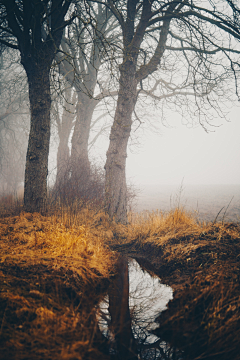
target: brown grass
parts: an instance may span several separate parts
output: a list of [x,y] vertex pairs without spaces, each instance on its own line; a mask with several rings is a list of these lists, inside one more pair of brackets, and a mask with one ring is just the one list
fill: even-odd
[[195,216],[179,208],[166,213],[129,214],[129,222],[127,226],[111,222],[106,214],[93,208],[82,208],[81,212],[73,208],[62,207],[55,211],[55,215],[44,217],[38,214],[23,213],[18,216],[5,217],[0,220],[0,244],[1,248],[0,271],[3,286],[0,295],[0,359],[108,359],[107,346],[98,328],[96,320],[96,305],[103,297],[114,272],[116,250],[128,256],[137,258],[140,264],[157,275],[174,288],[174,298],[169,305],[169,309],[160,316],[161,327],[155,332],[172,345],[184,351],[184,359],[192,360],[201,359],[231,360],[239,359],[240,317],[240,224],[220,223],[200,223]]
[[[87,358],[92,359],[99,358],[103,356],[100,350],[104,343],[96,322],[96,306],[105,293],[113,271],[115,256],[104,243],[103,232],[92,231],[93,226],[87,221],[80,226],[65,224],[62,218],[52,217],[44,217],[38,214],[23,213],[19,216],[2,219],[0,227],[1,248],[0,269],[0,274],[3,285],[0,295],[0,359],[80,359]],[[83,218],[87,219],[86,214],[81,214]]]
[[220,223],[214,224],[211,222],[200,222],[198,219],[197,214],[186,211],[182,208],[177,208],[167,212],[146,212],[139,214],[130,214],[130,226],[128,230],[128,240],[132,240],[137,238],[143,242],[154,242],[157,246],[161,246],[167,243],[170,239],[177,238],[181,239],[188,236],[196,237],[197,236],[202,236],[210,231],[215,231],[218,241],[228,233],[232,236],[239,236],[238,230],[231,229],[226,227],[226,223]]
[[81,219],[85,219],[81,226],[72,225],[71,227],[67,227],[62,220],[55,217],[46,218],[38,214],[21,213],[20,216],[5,219],[1,221],[0,235],[2,240],[2,252],[1,257],[3,262],[10,260],[19,261],[28,260],[28,263],[35,264],[39,262],[51,261],[53,268],[58,267],[58,262],[77,272],[81,276],[84,281],[87,281],[86,271],[89,277],[94,278],[97,274],[101,274],[101,276],[108,277],[113,261],[112,253],[105,247],[104,242],[103,233],[92,231],[91,226],[87,222],[83,212]]
[[172,286],[175,291],[174,298],[169,305],[169,310],[163,313],[159,320],[161,324],[160,329],[156,330],[156,334],[174,346],[184,351],[184,359],[192,360],[201,359],[231,360],[240,358],[240,249],[240,225],[229,223],[200,223],[194,214],[186,212],[180,207],[168,213],[148,213],[132,216],[128,230],[124,237],[118,237],[122,240],[113,242],[112,247],[135,258],[146,268],[151,270],[162,278],[164,282]]

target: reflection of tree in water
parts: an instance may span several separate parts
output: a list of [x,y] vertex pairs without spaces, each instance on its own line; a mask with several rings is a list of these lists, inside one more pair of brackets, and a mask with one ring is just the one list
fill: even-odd
[[128,269],[128,259],[119,256],[117,274],[118,274],[110,287],[105,301],[101,303],[101,318],[99,322],[100,327],[104,335],[108,338],[110,346],[110,352],[113,358],[128,360],[141,359],[173,359],[180,360],[181,357],[177,350],[171,348],[164,342],[151,332],[159,326],[153,321],[166,307],[167,302],[172,298],[172,289],[165,285],[161,284],[157,277],[152,277],[147,273],[142,271],[140,267],[135,260],[131,261]]

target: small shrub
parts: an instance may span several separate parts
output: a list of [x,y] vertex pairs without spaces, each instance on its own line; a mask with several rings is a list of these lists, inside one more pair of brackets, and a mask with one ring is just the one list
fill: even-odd
[[60,176],[58,176],[55,184],[53,188],[49,194],[49,199],[51,206],[57,205],[64,206],[73,206],[76,208],[81,208],[88,203],[94,204],[98,207],[103,205],[104,193],[104,174],[103,169],[99,166],[87,163],[86,161],[79,162],[73,164],[69,163],[65,168],[65,171],[62,171]]

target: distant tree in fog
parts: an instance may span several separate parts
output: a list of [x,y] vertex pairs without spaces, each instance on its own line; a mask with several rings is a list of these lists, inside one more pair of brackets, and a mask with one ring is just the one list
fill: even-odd
[[[71,164],[71,177],[78,177],[82,167],[84,172],[90,170],[89,151],[89,140],[93,114],[97,106],[102,99],[108,96],[117,95],[117,92],[110,91],[103,86],[107,77],[106,70],[103,66],[109,59],[109,51],[112,43],[118,43],[116,27],[117,22],[111,11],[100,4],[94,4],[88,3],[86,9],[80,9],[81,14],[81,18],[90,14],[92,21],[86,25],[77,18],[65,32],[61,42],[61,48],[62,52],[57,55],[56,62],[59,62],[59,71],[61,75],[67,83],[67,87],[72,87],[77,96],[77,100],[75,103],[75,120],[73,126],[73,131],[71,141],[71,157],[69,160]],[[64,117],[67,123],[69,118]]]
[[53,102],[52,112],[52,116],[53,120],[56,124],[57,132],[59,140],[58,144],[57,155],[57,162],[56,187],[60,182],[66,175],[69,166],[70,158],[69,138],[73,128],[76,115],[75,111],[76,101],[76,94],[69,85],[64,89],[63,98],[63,105],[59,104],[58,100]]
[[3,194],[14,193],[16,196],[18,189],[22,186],[24,179],[24,175],[28,136],[29,132],[29,113],[27,87],[26,77],[20,64],[18,55],[15,50],[7,50],[1,55],[0,84],[0,193]]

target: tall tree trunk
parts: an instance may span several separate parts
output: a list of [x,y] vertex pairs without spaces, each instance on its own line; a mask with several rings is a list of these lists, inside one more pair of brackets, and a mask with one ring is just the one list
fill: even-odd
[[73,126],[75,115],[75,93],[72,97],[72,89],[70,88],[65,90],[64,96],[65,98],[65,103],[63,109],[62,117],[60,116],[58,107],[56,110],[56,118],[59,140],[57,155],[57,173],[56,177],[55,188],[66,180],[66,177],[70,171],[70,150],[68,145],[70,136]]
[[29,85],[29,94],[31,117],[31,123],[28,146],[26,161],[24,193],[24,206],[26,211],[33,212],[43,212],[46,206],[47,194],[48,155],[49,153],[50,129],[50,117],[51,99],[50,95],[49,64],[40,66],[36,65],[27,67],[25,63],[25,69],[27,73]]
[[113,125],[111,130],[109,147],[107,153],[107,158],[105,166],[106,173],[105,194],[105,208],[111,218],[115,217],[115,220],[123,223],[127,223],[127,191],[125,170],[127,154],[127,146],[131,130],[132,120],[132,115],[137,97],[137,81],[135,77],[136,65],[131,61],[127,59],[120,67],[120,86],[116,110]]
[[59,142],[57,154],[57,170],[56,181],[55,186],[58,186],[64,178],[65,177],[67,172],[70,159],[70,152],[68,144],[70,133],[63,131],[59,134]]
[[72,166],[72,177],[76,177],[80,174],[76,174],[79,172],[81,173],[81,168],[85,172],[90,171],[90,163],[88,153],[88,144],[89,138],[90,128],[93,112],[95,107],[94,100],[87,95],[80,92],[78,94],[77,115],[72,140],[71,162]]

